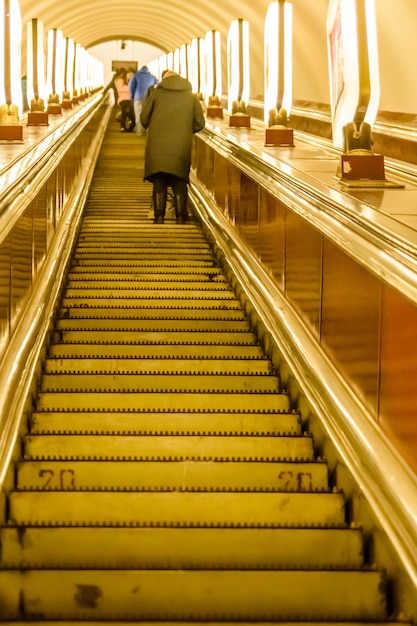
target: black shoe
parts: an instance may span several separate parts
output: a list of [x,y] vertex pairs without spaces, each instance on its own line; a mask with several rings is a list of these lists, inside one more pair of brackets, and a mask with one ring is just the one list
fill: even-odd
[[164,217],[162,216],[158,216],[154,218],[154,223],[157,224],[163,224],[164,222]]

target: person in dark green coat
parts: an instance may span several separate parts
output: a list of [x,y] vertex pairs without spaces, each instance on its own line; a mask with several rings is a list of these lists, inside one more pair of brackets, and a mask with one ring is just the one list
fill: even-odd
[[168,187],[172,187],[175,199],[176,217],[178,223],[185,223],[188,217],[187,208],[187,188],[191,163],[192,135],[205,127],[204,113],[198,96],[192,92],[192,86],[188,80],[169,70],[164,73],[162,81],[153,88],[143,104],[140,119],[142,125],[147,131],[144,179],[153,183],[154,223],[164,223]]

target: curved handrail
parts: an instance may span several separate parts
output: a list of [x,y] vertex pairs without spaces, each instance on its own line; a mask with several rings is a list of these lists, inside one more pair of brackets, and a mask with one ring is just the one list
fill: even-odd
[[[81,107],[73,112],[60,123],[50,130],[45,131],[39,139],[32,144],[0,171],[2,190],[0,197],[0,219],[5,212],[10,213],[11,205],[19,206],[20,214],[30,201],[28,189],[36,180],[38,187],[42,184],[42,180],[37,180],[41,177],[45,179],[53,164],[57,162],[65,152],[65,147],[68,143],[73,142],[86,126],[102,100],[102,95],[95,95]],[[0,230],[2,237],[4,234],[3,226]]]
[[[38,361],[51,321],[62,281],[72,250],[79,223],[101,145],[111,112],[110,106],[105,113],[85,158],[77,183],[72,192],[54,236],[51,248],[36,282],[36,286],[10,340],[0,365],[0,489],[3,486],[19,431],[19,425],[31,392],[33,378]],[[42,178],[44,173],[40,168],[37,173]],[[66,143],[64,134],[61,141]],[[83,132],[81,128],[74,132]]]
[[313,410],[325,428],[337,451],[338,456],[347,467],[373,511],[401,561],[413,585],[417,588],[417,478],[378,427],[364,406],[352,392],[331,362],[326,356],[294,310],[260,263],[242,242],[234,229],[218,209],[213,200],[202,188],[193,175],[190,195],[202,222],[210,233],[256,311],[310,403]]
[[269,194],[282,202],[294,212],[306,220],[327,238],[345,251],[355,260],[385,282],[401,292],[412,302],[417,305],[417,235],[414,230],[365,205],[358,200],[326,185],[274,158],[267,152],[251,145],[250,149],[243,147],[229,133],[225,136],[214,128],[206,127],[199,135],[201,139],[262,187],[267,187]]

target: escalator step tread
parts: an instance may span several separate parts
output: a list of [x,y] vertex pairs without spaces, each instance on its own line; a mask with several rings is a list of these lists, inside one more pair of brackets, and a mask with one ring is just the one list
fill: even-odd
[[0,596],[5,597],[2,608],[3,618],[18,619],[22,605],[28,618],[42,615],[43,619],[84,619],[91,616],[93,608],[94,619],[181,620],[202,621],[273,620],[383,620],[387,618],[387,608],[383,591],[385,578],[380,572],[290,571],[255,572],[251,571],[154,571],[82,570],[78,571],[64,570],[34,571],[0,571]]
[[27,526],[23,542],[17,527],[9,527],[2,530],[2,568],[18,567],[67,568],[71,567],[90,568],[116,568],[122,566],[129,569],[278,569],[356,569],[364,566],[363,534],[360,529],[340,528],[282,528],[268,529],[192,528],[66,527],[37,527]]

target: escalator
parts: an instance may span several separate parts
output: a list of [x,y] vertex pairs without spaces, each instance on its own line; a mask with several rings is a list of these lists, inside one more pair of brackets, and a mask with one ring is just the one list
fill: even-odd
[[343,494],[332,488],[325,460],[317,457],[313,437],[304,431],[302,423],[251,325],[247,314],[193,215],[186,225],[177,225],[172,216],[162,225],[153,225],[150,210],[151,185],[142,181],[143,138],[118,132],[109,124],[54,327],[42,367],[15,471],[15,485],[8,497],[8,519],[1,529],[0,620],[4,622],[242,622],[381,623],[391,621],[391,603],[385,573],[367,563],[364,535],[359,525],[349,523]]

